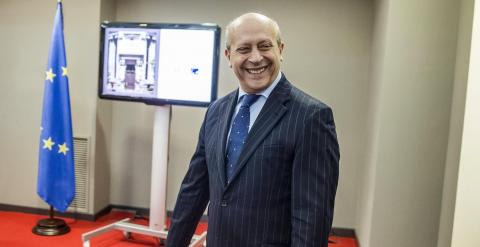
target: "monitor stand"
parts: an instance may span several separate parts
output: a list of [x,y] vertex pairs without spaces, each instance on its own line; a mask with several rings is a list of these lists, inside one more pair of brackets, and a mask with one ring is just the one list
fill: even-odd
[[[131,237],[131,233],[135,233],[157,237],[163,242],[167,237],[168,232],[165,226],[167,173],[169,134],[171,107],[168,105],[164,106],[157,106],[155,110],[153,136],[151,182],[150,205],[149,226],[145,226],[131,223],[129,218],[124,219],[114,223],[82,234],[83,247],[90,247],[90,239],[101,234],[115,229],[122,231],[125,238],[128,239]],[[200,235],[195,235],[192,239],[191,243],[188,247],[198,247],[203,246],[206,239],[206,231]]]

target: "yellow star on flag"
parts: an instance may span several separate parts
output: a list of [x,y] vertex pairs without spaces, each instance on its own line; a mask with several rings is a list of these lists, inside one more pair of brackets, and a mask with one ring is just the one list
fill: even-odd
[[47,71],[46,72],[46,80],[50,80],[48,81],[53,82],[53,78],[57,75],[53,73],[51,68]]
[[49,137],[49,138],[45,140],[46,139],[42,140],[44,143],[44,144],[43,148],[46,149],[52,150],[52,146],[56,143],[52,141],[51,137]]
[[67,76],[67,68],[62,66],[61,68],[62,70],[62,76]]
[[59,150],[58,153],[63,153],[65,156],[68,150],[69,152],[69,148],[67,148],[66,143],[65,143],[61,145],[57,145],[59,146]]

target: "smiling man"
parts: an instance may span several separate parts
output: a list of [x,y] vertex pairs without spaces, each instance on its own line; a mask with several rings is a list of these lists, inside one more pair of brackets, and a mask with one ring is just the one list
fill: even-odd
[[278,24],[266,16],[256,13],[247,13],[236,18],[226,28],[226,46],[225,55],[239,82],[239,89],[213,103],[208,110],[201,128],[198,143],[187,173],[182,183],[172,218],[172,222],[166,245],[172,247],[188,246],[197,224],[208,203],[208,224],[207,247],[221,247],[328,246],[328,233],[331,228],[338,177],[339,151],[333,116],[331,108],[294,87],[280,71],[284,46]]

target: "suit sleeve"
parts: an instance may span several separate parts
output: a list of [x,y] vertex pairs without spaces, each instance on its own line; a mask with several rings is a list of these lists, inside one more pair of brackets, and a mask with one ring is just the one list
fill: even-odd
[[182,183],[171,220],[171,226],[167,238],[166,246],[171,247],[184,247],[188,246],[195,231],[197,225],[206,208],[206,206],[209,200],[209,190],[208,173],[205,155],[204,137],[205,133],[205,120],[200,130],[199,138],[196,150],[192,158],[187,172]]
[[339,148],[337,140],[334,121],[332,112],[330,108],[315,108],[305,121],[304,128],[296,144],[295,152],[292,170],[292,218],[291,247],[328,247],[328,238],[332,223],[333,217],[335,196],[338,182],[339,156]]

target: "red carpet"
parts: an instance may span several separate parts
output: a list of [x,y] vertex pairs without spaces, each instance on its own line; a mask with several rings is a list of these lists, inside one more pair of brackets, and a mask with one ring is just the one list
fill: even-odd
[[[120,212],[112,212],[94,222],[64,218],[64,219],[71,228],[71,232],[62,236],[46,237],[33,234],[31,230],[38,220],[46,218],[46,216],[13,212],[4,212],[0,211],[0,247],[82,247],[81,235],[86,232],[90,231],[102,226],[107,225],[131,216],[131,214]],[[132,234],[132,239],[125,240],[121,231],[116,230],[94,237],[91,241],[91,247],[134,247],[159,246],[159,242],[156,238],[139,234]],[[330,244],[329,247],[356,247],[355,239],[350,238],[330,237],[335,243]],[[197,229],[197,234],[203,232],[207,227],[206,223],[201,223]],[[148,225],[147,220],[134,220],[139,224]]]

